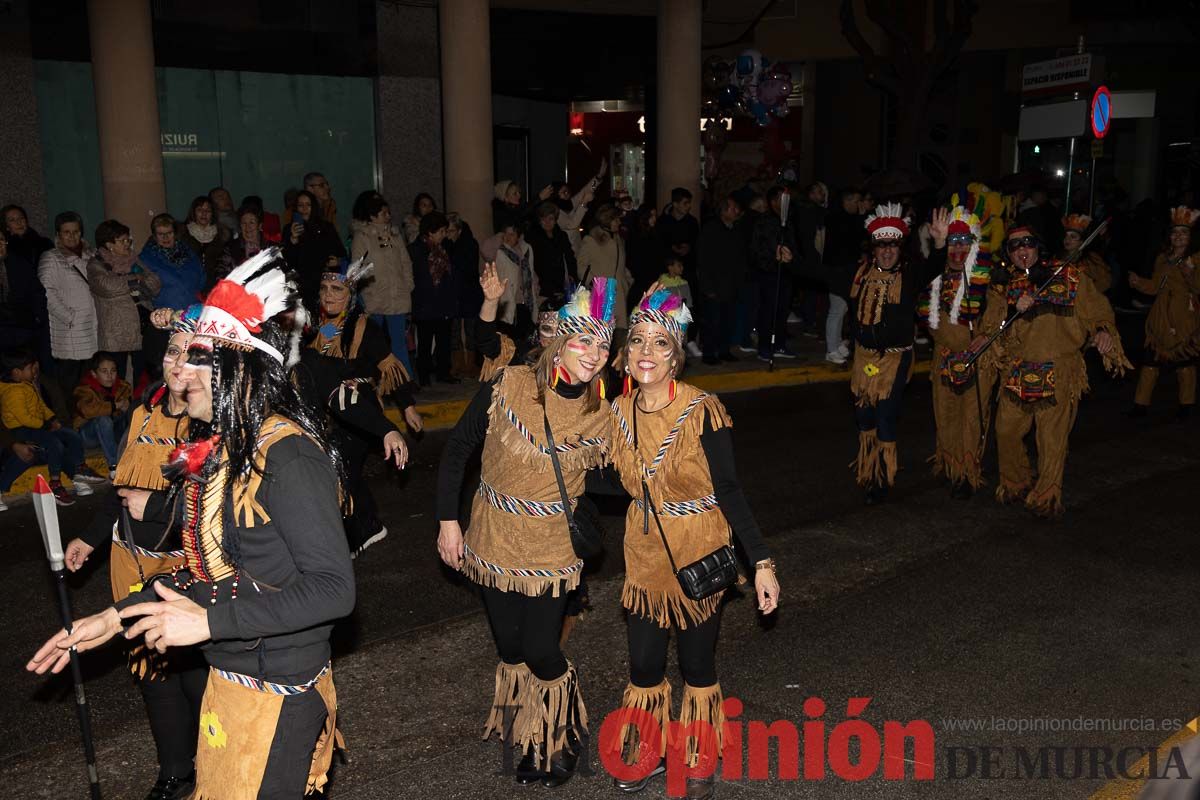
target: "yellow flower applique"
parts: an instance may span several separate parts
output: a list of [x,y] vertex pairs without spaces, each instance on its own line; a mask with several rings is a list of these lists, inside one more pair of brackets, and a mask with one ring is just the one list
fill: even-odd
[[873,377],[879,374],[880,370],[878,366],[873,363],[867,363],[863,368],[864,373],[869,377]]
[[201,731],[210,746],[216,748],[224,748],[227,744],[227,733],[224,731],[216,712],[207,712],[201,715],[200,723],[201,727]]

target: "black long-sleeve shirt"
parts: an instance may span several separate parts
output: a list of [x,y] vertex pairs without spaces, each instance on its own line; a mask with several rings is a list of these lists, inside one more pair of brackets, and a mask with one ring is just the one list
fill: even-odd
[[874,351],[908,347],[913,345],[916,308],[920,295],[933,279],[944,271],[946,260],[946,248],[933,249],[929,257],[913,261],[901,266],[901,295],[898,303],[889,303],[884,306],[879,324],[861,325],[858,315],[858,298],[851,298],[851,286],[859,268],[859,263],[849,264],[818,265],[804,264],[800,269],[803,277],[828,281],[829,291],[848,300],[852,335],[858,345]]
[[[273,444],[266,455],[265,473],[256,498],[271,519],[252,528],[238,527],[241,575],[236,599],[231,597],[232,577],[219,582],[216,603],[211,605],[212,585],[196,581],[185,593],[206,610],[211,639],[201,646],[210,665],[280,683],[298,683],[312,678],[330,658],[330,632],[334,621],[351,613],[355,602],[355,583],[339,505],[337,479],[327,456],[307,436],[291,435]],[[158,599],[152,586],[116,604],[118,608]],[[233,520],[231,500],[226,498],[226,520]]]

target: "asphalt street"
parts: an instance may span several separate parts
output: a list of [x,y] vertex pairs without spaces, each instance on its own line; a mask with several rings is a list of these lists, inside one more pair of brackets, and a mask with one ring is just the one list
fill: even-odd
[[[1200,420],[1174,423],[1174,381],[1163,379],[1150,420],[1126,419],[1133,383],[1095,379],[1074,431],[1065,482],[1066,518],[1050,524],[994,502],[988,492],[957,501],[927,471],[933,432],[929,381],[918,377],[909,388],[899,444],[902,473],[888,505],[866,508],[847,467],[857,448],[845,383],[741,392],[723,397],[732,415],[741,480],[780,567],[783,603],[776,620],[759,619],[749,594],[731,599],[725,610],[718,663],[724,690],[744,702],[743,720],[807,722],[806,698],[823,699],[826,737],[846,718],[848,698],[871,698],[860,717],[882,733],[885,721],[928,721],[935,738],[932,781],[912,779],[921,754],[908,750],[906,780],[885,780],[882,765],[862,781],[843,780],[828,769],[823,779],[749,780],[721,782],[719,797],[1085,798],[1105,785],[1103,768],[1088,770],[1096,752],[1157,745],[1200,714],[1196,522]],[[338,765],[327,795],[338,800],[419,796],[431,798],[508,797],[518,790],[503,773],[500,747],[479,740],[492,690],[495,653],[474,593],[436,559],[432,501],[442,433],[430,433],[414,447],[413,463],[400,475],[379,468],[372,480],[390,535],[356,561],[360,599],[354,615],[338,627],[335,672],[349,758]],[[7,642],[0,660],[5,693],[0,701],[0,785],[18,797],[84,797],[86,789],[68,679],[29,677],[21,667],[55,625],[56,610],[32,512],[26,504],[0,516],[0,622]],[[105,796],[141,798],[155,777],[154,753],[140,701],[115,647],[84,658]],[[605,715],[617,706],[628,670],[620,604],[620,503],[607,502],[611,547],[591,572],[593,609],[578,625],[566,650],[579,669],[595,736]],[[78,611],[98,610],[109,598],[106,570],[98,553],[71,582]],[[592,747],[591,770],[554,793],[564,798],[616,797]],[[98,503],[93,500],[62,511],[64,532],[82,526]],[[1048,759],[1048,778],[1021,772],[1021,756]],[[1010,731],[1038,720],[1089,730]],[[1054,747],[1065,748],[1066,769],[1055,769]],[[1082,748],[1082,776],[1072,777],[1076,748]],[[661,780],[642,796],[663,796]]]

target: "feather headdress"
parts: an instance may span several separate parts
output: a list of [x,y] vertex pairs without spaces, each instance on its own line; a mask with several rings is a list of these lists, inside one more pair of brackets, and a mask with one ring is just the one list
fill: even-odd
[[630,318],[630,329],[639,324],[649,322],[662,326],[682,345],[687,329],[692,320],[692,315],[680,296],[666,289],[660,289],[644,299],[633,312]]
[[1190,228],[1200,216],[1200,211],[1195,210],[1185,206],[1179,206],[1171,209],[1170,216],[1170,223],[1172,227],[1186,227]]
[[568,336],[584,332],[592,333],[607,343],[612,341],[614,309],[617,292],[615,279],[611,278],[596,277],[592,279],[592,286],[590,290],[581,284],[575,290],[564,306],[558,312],[558,336]]
[[918,301],[918,314],[926,321],[929,328],[935,331],[940,326],[942,305],[946,306],[951,324],[967,323],[975,320],[982,313],[984,300],[990,280],[991,263],[990,250],[981,239],[981,223],[979,218],[963,206],[957,204],[952,210],[947,233],[951,236],[964,234],[972,236],[971,245],[963,264],[962,273],[943,289],[944,275],[939,274],[924,291]]
[[279,248],[271,247],[260,252],[230,272],[228,276],[217,283],[207,297],[196,324],[195,334],[213,339],[216,346],[230,346],[246,350],[256,349],[269,355],[281,364],[286,361],[278,349],[255,334],[262,333],[262,323],[291,307],[295,294],[286,276]]
[[347,262],[343,259],[338,260],[338,270],[322,272],[321,280],[335,280],[346,285],[352,293],[356,291],[357,285],[373,271],[373,262],[364,263],[366,254],[351,262]]
[[184,310],[175,312],[172,317],[170,332],[173,335],[177,333],[194,333],[200,318],[200,314],[203,308],[202,304],[196,303],[189,306]]
[[889,241],[906,238],[910,232],[910,220],[903,216],[903,206],[899,203],[884,203],[876,206],[874,213],[868,216],[865,221],[866,228],[874,241]]
[[1065,231],[1074,231],[1082,236],[1091,224],[1092,219],[1089,215],[1073,213],[1062,217],[1062,224]]

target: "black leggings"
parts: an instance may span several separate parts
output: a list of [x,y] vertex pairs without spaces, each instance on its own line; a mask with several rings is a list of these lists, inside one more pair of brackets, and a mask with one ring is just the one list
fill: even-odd
[[481,587],[481,595],[501,660],[508,664],[526,664],[536,678],[548,682],[557,679],[567,672],[567,662],[559,646],[560,635],[567,602],[567,591],[554,598],[549,590],[536,598],[515,592],[506,592],[490,587]]
[[[652,688],[662,683],[666,676],[667,656],[671,628],[662,628],[654,619],[628,614],[627,622],[630,662],[630,683],[641,688]],[[708,687],[717,683],[715,652],[719,631],[721,613],[719,610],[701,624],[689,624],[685,630],[675,626],[679,666],[685,683],[696,688]]]
[[176,777],[184,778],[193,771],[198,738],[201,703],[210,671],[195,651],[179,655],[188,660],[194,658],[194,663],[185,668],[171,669],[159,678],[137,680],[143,697],[156,747],[160,778]]
[[885,442],[895,442],[897,438],[898,422],[900,415],[904,391],[908,381],[909,370],[912,359],[912,350],[903,353],[893,386],[889,395],[873,406],[855,406],[855,418],[859,431],[877,430],[878,440]]

